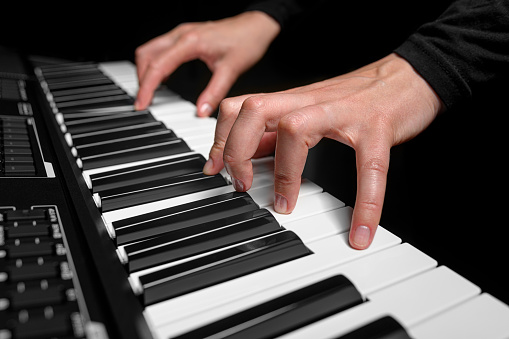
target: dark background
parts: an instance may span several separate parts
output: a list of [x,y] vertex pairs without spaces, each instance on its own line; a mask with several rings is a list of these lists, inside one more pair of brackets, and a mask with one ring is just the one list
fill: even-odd
[[[507,82],[501,81],[485,87],[463,106],[439,116],[431,126],[414,140],[393,148],[382,225],[444,265],[448,266],[503,301],[509,303],[507,264],[508,255],[507,236],[507,147],[505,122]],[[332,1],[315,9],[289,27],[276,40],[263,60],[239,79],[230,94],[278,90],[334,76],[354,69],[387,55],[421,24],[437,17],[447,6],[447,1],[414,0],[406,1]],[[150,39],[168,31],[181,22],[211,20],[234,15],[245,7],[245,1],[173,1],[163,2],[143,1],[115,6],[105,3],[79,3],[63,7],[30,4],[30,8],[7,8],[0,23],[0,45],[16,48],[26,53],[76,60],[100,61],[133,59],[135,48]],[[304,175],[352,207],[355,201],[355,155],[353,150],[334,141],[324,140],[310,152]],[[210,74],[201,62],[190,62],[179,69],[168,81],[168,86],[190,100],[194,100],[205,85]]]

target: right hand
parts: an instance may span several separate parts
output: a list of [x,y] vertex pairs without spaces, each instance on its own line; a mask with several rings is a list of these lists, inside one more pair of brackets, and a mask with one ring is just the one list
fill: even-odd
[[181,24],[171,31],[148,42],[136,49],[136,61],[138,77],[140,86],[135,104],[137,110],[145,109],[150,103],[157,88],[162,81],[170,75],[183,63],[196,59],[202,60],[212,72],[212,76],[207,86],[197,99],[198,116],[210,116],[228,92],[238,77],[262,58],[270,44],[280,32],[280,26],[273,18],[262,12],[249,11],[230,18],[209,22]]

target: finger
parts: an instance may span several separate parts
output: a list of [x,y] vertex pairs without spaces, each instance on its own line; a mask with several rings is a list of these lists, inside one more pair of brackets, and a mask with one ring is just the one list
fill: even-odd
[[314,147],[322,138],[326,131],[330,129],[325,111],[317,106],[307,106],[283,117],[278,124],[276,149],[275,156],[275,167],[274,171],[275,183],[274,210],[279,213],[287,214],[292,212],[296,204],[300,188],[302,172],[303,172],[307,157],[309,148]]
[[230,131],[237,117],[243,102],[249,95],[242,96],[226,99],[221,102],[217,119],[214,141],[209,153],[209,157],[203,169],[203,172],[208,175],[214,175],[220,172],[224,166],[223,161],[223,155],[224,147]]
[[219,105],[221,101],[225,98],[228,92],[239,75],[229,67],[225,66],[221,66],[214,71],[208,84],[197,100],[198,116],[210,116]]
[[135,61],[137,69],[137,73],[139,84],[143,78],[150,63],[159,55],[165,50],[171,48],[174,44],[180,34],[177,29],[168,33],[155,38],[140,46],[136,49],[135,54]]
[[153,97],[155,91],[164,78],[168,77],[171,74],[182,64],[195,58],[196,58],[196,45],[192,39],[186,39],[182,38],[171,48],[163,53],[159,54],[155,59],[150,62],[145,72],[140,80],[140,86],[135,105],[136,109],[146,109],[150,103]]
[[380,221],[385,193],[390,154],[390,144],[384,141],[373,137],[373,140],[365,143],[356,149],[357,167],[357,194],[349,239],[351,246],[357,249],[365,249],[371,244],[377,228]]
[[242,191],[250,188],[252,181],[252,168],[251,161],[259,146],[262,138],[265,132],[276,131],[278,123],[281,117],[299,108],[307,105],[307,96],[296,96],[292,94],[284,94],[278,93],[266,95],[249,97],[243,103],[238,116],[230,131],[227,141],[224,147],[223,160],[226,168],[233,180],[234,184],[238,184],[238,190]]

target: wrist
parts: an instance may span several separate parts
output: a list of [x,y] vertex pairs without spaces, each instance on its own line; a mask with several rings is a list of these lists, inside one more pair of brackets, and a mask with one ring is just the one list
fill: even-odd
[[281,30],[281,26],[273,17],[262,11],[256,10],[250,10],[237,15],[244,21],[248,20],[257,30],[262,31],[265,36],[270,37],[271,41],[275,39]]

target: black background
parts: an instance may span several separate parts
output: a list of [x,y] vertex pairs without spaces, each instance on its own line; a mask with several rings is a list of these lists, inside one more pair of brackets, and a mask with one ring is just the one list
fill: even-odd
[[[509,304],[508,248],[507,243],[507,147],[505,122],[507,82],[501,81],[484,88],[463,106],[439,116],[431,126],[414,140],[393,148],[382,225],[416,247],[480,286],[484,290]],[[317,8],[287,28],[276,40],[263,60],[240,78],[229,95],[253,92],[278,90],[341,74],[387,55],[421,24],[437,17],[448,6],[446,1],[415,0],[411,1],[331,1]],[[76,60],[106,61],[127,59],[133,61],[135,48],[146,41],[168,31],[181,22],[211,20],[234,15],[245,7],[244,1],[174,1],[162,2],[145,1],[113,5],[109,3],[70,3],[64,7],[38,4],[7,6],[0,24],[0,45],[14,47],[26,53]],[[310,152],[305,175],[351,206],[355,200],[355,154],[350,148],[329,140],[324,140]],[[190,62],[179,69],[168,81],[168,86],[190,100],[195,100],[211,74],[201,62]]]

